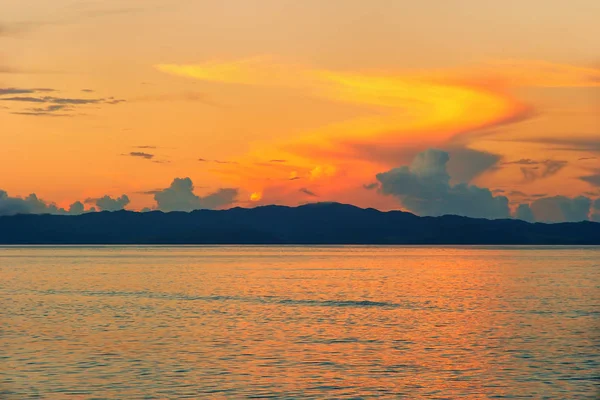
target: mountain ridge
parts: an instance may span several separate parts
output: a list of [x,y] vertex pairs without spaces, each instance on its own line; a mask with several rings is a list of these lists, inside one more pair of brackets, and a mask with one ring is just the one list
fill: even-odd
[[272,205],[249,208],[237,207],[225,210],[196,210],[189,212],[175,211],[171,212],[153,211],[143,213],[123,210],[110,212],[106,211],[76,215],[24,214],[0,217],[0,244],[184,244],[353,244],[473,244],[600,245],[600,223],[586,221],[549,224],[527,222],[514,219],[502,219],[492,220],[451,215],[435,217],[421,217],[400,210],[382,211],[338,203],[310,203],[296,207]]

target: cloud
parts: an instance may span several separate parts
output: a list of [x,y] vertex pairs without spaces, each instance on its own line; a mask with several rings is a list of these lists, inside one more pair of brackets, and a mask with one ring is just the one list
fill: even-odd
[[56,91],[55,89],[45,88],[35,88],[31,89],[21,88],[16,88],[12,87],[10,88],[0,88],[0,96],[7,95],[28,94],[32,94],[38,92],[52,92]]
[[546,178],[555,175],[567,165],[568,161],[550,160],[543,160],[545,161],[536,162],[540,165],[533,167],[521,167],[520,169],[523,175],[525,181],[530,182],[540,179]]
[[371,190],[375,189],[379,187],[379,183],[375,182],[368,184],[363,184],[363,188],[367,190]]
[[6,191],[0,190],[0,216],[6,215],[25,214],[45,214],[43,213],[57,214],[65,211],[58,208],[54,204],[49,204],[38,198],[34,193],[24,198],[16,197],[10,197]]
[[587,220],[589,215],[592,201],[589,198],[582,196],[571,198],[563,196],[556,196],[541,198],[536,200],[529,205],[536,221],[552,223],[559,222],[575,222]]
[[211,160],[214,162],[218,164],[238,164],[237,162],[233,161],[216,160]]
[[522,143],[527,143],[542,144],[546,146],[552,146],[555,150],[583,152],[600,153],[600,140],[596,137],[575,136],[571,134],[565,134],[560,137],[546,137],[514,140],[510,140],[511,142]]
[[134,146],[134,148],[141,149],[154,149],[158,148],[156,146],[146,145],[142,145],[138,146]]
[[12,114],[21,115],[41,116],[60,117],[70,117],[74,115],[72,114],[64,113],[64,111],[70,111],[73,107],[65,105],[54,104],[43,107],[38,107],[26,108],[25,111],[12,112]]
[[102,98],[89,99],[75,98],[64,98],[49,96],[40,97],[24,96],[16,96],[12,97],[2,98],[0,100],[3,101],[27,102],[40,103],[63,104],[78,105],[82,105],[104,103],[108,103],[115,100],[109,100]]
[[503,162],[502,165],[537,165],[541,162],[530,159],[521,159],[519,160],[508,162]]
[[418,154],[409,166],[403,166],[375,175],[380,184],[380,192],[385,195],[390,195],[398,198],[403,206],[418,215],[427,216],[437,216],[449,214],[483,218],[505,218],[509,217],[508,199],[503,196],[494,196],[489,189],[465,184],[451,185],[447,167],[449,156],[447,152],[434,149],[430,149]]
[[78,215],[83,213],[84,211],[84,206],[82,202],[78,201],[77,201],[73,203],[72,203],[69,208],[68,213],[72,215]]
[[599,173],[590,175],[584,176],[579,177],[579,179],[588,183],[594,186],[599,187],[600,187],[600,171]]
[[127,195],[123,195],[114,199],[107,195],[97,199],[91,199],[101,211],[116,211],[124,209],[126,205],[128,205],[130,201]]
[[77,215],[85,212],[83,204],[80,202],[76,202],[71,205],[68,211],[58,207],[55,204],[47,202],[41,199],[34,193],[31,194],[24,198],[18,197],[10,197],[6,191],[0,190],[0,216],[22,214],[38,214]]
[[595,200],[592,205],[592,213],[590,219],[595,222],[600,222],[600,198],[599,198]]
[[147,153],[143,152],[131,152],[130,151],[129,156],[142,158],[147,159],[152,159],[154,156],[154,154]]
[[235,165],[239,163],[235,161],[220,160],[216,160],[218,159],[213,160],[202,158],[198,158],[198,161],[201,162],[210,162],[218,164],[226,164]]
[[530,222],[535,222],[535,218],[529,204],[520,204],[517,208],[516,212],[515,213],[515,218],[525,221]]
[[302,188],[298,191],[312,197],[318,197],[315,193],[306,188]]
[[[126,101],[121,99],[115,99],[114,97],[104,98],[74,98],[50,96],[18,96],[0,97],[0,101],[8,103],[18,103],[25,104],[29,103],[40,104],[48,104],[44,107],[38,107],[18,109],[10,113],[18,115],[37,116],[70,117],[77,115],[71,112],[78,106],[109,104],[118,104]],[[4,91],[4,94],[30,94],[38,92],[55,92],[55,89],[45,88],[22,89],[16,88],[0,89]]]
[[233,204],[236,200],[238,195],[238,189],[230,188],[222,188],[213,193],[203,197],[193,194],[194,188],[192,180],[188,177],[184,178],[175,178],[169,188],[164,189],[155,193],[154,197],[160,210],[165,211],[184,211],[188,212],[198,209],[214,209]]
[[501,158],[499,155],[483,151],[474,150],[466,147],[454,148],[447,150],[450,156],[447,166],[447,170],[453,181],[460,183],[468,183],[486,171],[492,169],[497,165]]

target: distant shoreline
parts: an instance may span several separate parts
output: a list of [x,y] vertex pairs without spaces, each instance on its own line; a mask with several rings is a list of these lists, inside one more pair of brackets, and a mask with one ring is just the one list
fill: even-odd
[[586,221],[554,224],[534,223],[511,219],[493,220],[470,218],[450,215],[438,217],[420,217],[401,211],[385,212],[336,203],[317,203],[297,207],[267,206],[248,209],[236,208],[225,210],[203,210],[165,213],[157,211],[143,213],[127,211],[88,213],[76,216],[24,214],[0,217],[0,245],[256,245],[302,245],[323,246],[356,245],[458,246],[469,245],[600,245],[600,223]]

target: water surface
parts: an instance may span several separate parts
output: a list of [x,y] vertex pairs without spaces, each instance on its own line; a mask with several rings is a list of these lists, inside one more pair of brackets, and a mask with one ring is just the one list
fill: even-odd
[[503,398],[597,399],[600,382],[600,247],[569,248],[503,247],[218,247],[100,247],[2,247],[0,255],[0,399],[46,398],[50,399],[253,398],[404,398],[412,399]]

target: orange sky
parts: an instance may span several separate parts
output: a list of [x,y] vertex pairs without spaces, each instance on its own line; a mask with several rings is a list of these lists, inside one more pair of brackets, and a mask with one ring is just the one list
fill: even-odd
[[[140,1],[7,0],[0,15],[0,91],[0,188],[15,197],[32,193],[65,207],[76,200],[127,194],[132,201],[128,208],[155,207],[154,196],[144,193],[168,187],[175,177],[190,177],[201,197],[222,188],[239,188],[238,205],[278,203],[294,205],[310,201],[339,201],[385,209],[403,207],[397,200],[363,187],[375,182],[375,174],[409,163],[415,154],[430,147],[448,150],[455,168],[466,172],[468,183],[504,192],[514,202],[533,194],[599,197],[600,187],[582,176],[600,176],[600,26],[595,19],[600,13],[600,3],[590,0],[485,2],[474,0],[404,2],[400,0],[265,1]],[[462,149],[495,157],[495,163],[484,168],[472,164]],[[546,172],[547,161],[561,165]],[[518,159],[538,163],[532,168]]]

